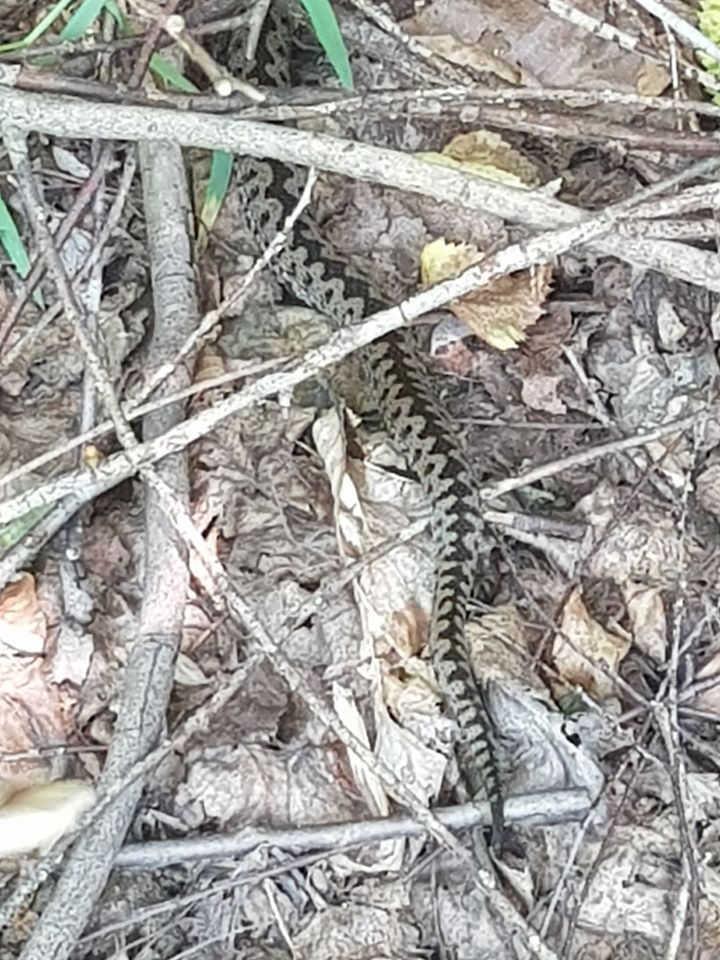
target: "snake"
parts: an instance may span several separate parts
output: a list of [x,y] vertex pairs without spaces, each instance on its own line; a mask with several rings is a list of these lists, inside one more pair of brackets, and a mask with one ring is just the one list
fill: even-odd
[[[431,506],[430,528],[435,557],[434,584],[428,645],[442,700],[458,728],[459,771],[469,797],[487,796],[491,809],[493,847],[501,846],[503,830],[503,796],[495,748],[493,723],[472,666],[466,635],[468,609],[483,543],[487,541],[476,480],[453,423],[433,393],[429,368],[412,328],[402,328],[362,348],[359,359],[364,381],[369,385],[369,397],[383,427],[402,452]],[[281,251],[271,260],[269,268],[283,292],[340,325],[353,324],[390,306],[371,280],[346,259],[324,237],[310,211],[303,211]],[[236,188],[253,241],[261,250],[275,237],[298,202],[306,176],[301,168],[267,158],[239,157],[236,168]],[[225,59],[232,73],[242,72],[258,84],[276,88],[290,86],[290,40],[287,11],[281,0],[271,0],[250,72],[246,65],[244,39],[235,35],[226,46]]]

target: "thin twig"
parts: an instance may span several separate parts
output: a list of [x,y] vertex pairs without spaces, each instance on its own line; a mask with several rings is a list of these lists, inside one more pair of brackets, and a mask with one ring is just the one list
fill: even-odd
[[667,6],[657,0],[632,0],[636,5],[644,9],[671,30],[673,34],[681,39],[694,50],[703,50],[713,61],[720,62],[720,47],[709,37],[683,19]]
[[[168,431],[164,437],[131,447],[98,465],[92,477],[76,473],[53,479],[41,486],[0,503],[0,524],[7,523],[37,507],[43,507],[62,498],[84,483],[86,491],[93,496],[126,478],[145,465],[181,449],[198,439],[227,417],[252,405],[272,393],[284,393],[319,370],[341,359],[353,350],[363,346],[427,312],[482,286],[496,278],[551,259],[568,249],[610,228],[617,215],[604,213],[575,227],[553,232],[510,246],[487,258],[458,277],[439,284],[408,299],[398,306],[376,314],[361,324],[339,330],[322,346],[313,350],[287,371],[262,378],[238,393],[195,415],[181,426]],[[633,440],[623,442],[632,446]]]
[[[390,817],[302,827],[270,828],[250,826],[232,834],[127,845],[116,858],[116,867],[139,869],[158,869],[177,863],[185,863],[195,860],[245,856],[263,844],[297,852],[344,849],[405,837],[422,837],[426,831],[415,819],[405,816]],[[506,798],[505,816],[506,822],[525,826],[575,822],[587,815],[590,801],[584,790],[569,789]],[[451,830],[462,830],[480,826],[489,827],[492,822],[490,806],[485,800],[433,810],[438,821]]]
[[[439,178],[436,165],[403,153],[300,130],[249,121],[238,123],[197,113],[180,114],[171,110],[155,107],[138,108],[76,101],[66,97],[49,98],[16,90],[6,90],[0,98],[0,125],[14,125],[22,129],[76,137],[97,137],[160,140],[215,149],[226,149],[259,157],[272,157],[284,162],[323,169],[404,189],[475,210],[481,209],[537,229],[582,221],[589,215],[540,193],[515,189],[447,168]],[[664,241],[624,240],[621,245],[611,236],[589,242],[590,248],[628,261],[720,292],[720,271],[716,254]]]

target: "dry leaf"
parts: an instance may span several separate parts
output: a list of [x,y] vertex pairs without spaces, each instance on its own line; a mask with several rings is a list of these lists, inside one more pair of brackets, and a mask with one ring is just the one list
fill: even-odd
[[713,713],[720,717],[720,654],[716,654],[698,671],[696,679],[698,683],[713,678],[715,682],[710,686],[702,691],[693,701],[693,706],[698,709]]
[[[351,751],[348,751],[348,762],[371,816],[387,816],[390,811],[390,803],[384,787],[374,770],[370,768]],[[365,722],[352,693],[343,685],[336,683],[332,687],[333,697],[333,705],[341,722],[351,733],[367,747],[370,748],[370,740]]]
[[[468,330],[490,345],[499,350],[515,349],[525,338],[525,330],[532,326],[542,314],[544,304],[550,289],[553,269],[548,265],[540,265],[532,270],[496,279],[492,283],[449,304],[449,309],[467,326]],[[424,285],[430,285],[456,276],[481,261],[485,255],[470,243],[452,244],[441,238],[426,245],[421,255],[421,274]]]
[[362,549],[363,523],[363,511],[358,492],[348,470],[347,453],[343,425],[335,410],[331,409],[317,418],[313,426],[313,436],[317,450],[323,459],[326,472],[330,481],[333,498],[335,526],[340,551],[343,556],[357,557]]
[[696,481],[697,499],[699,504],[703,509],[719,518],[720,516],[720,464],[716,463],[709,466],[701,472]]
[[666,649],[667,621],[661,591],[655,587],[649,587],[629,581],[623,588],[628,614],[631,621],[633,642],[638,649],[658,663],[664,662]]
[[40,609],[36,595],[34,578],[28,573],[22,573],[18,580],[6,587],[0,596],[0,645],[4,644],[15,651],[27,654],[39,654],[43,652],[46,636],[46,623],[44,615]]
[[440,34],[436,35],[416,35],[415,39],[440,56],[453,63],[481,72],[491,72],[508,83],[515,85],[521,84],[522,75],[519,70],[505,61],[474,43],[467,43],[449,34]]
[[531,409],[543,411],[555,415],[564,415],[567,411],[567,406],[557,395],[557,390],[563,379],[563,375],[552,375],[536,373],[524,377],[522,384],[521,398],[524,404]]
[[479,130],[456,136],[439,152],[429,152],[418,154],[427,161],[461,170],[466,173],[521,189],[531,189],[539,185],[537,170],[534,164],[496,133],[484,130]]
[[663,64],[652,61],[645,60],[637,78],[637,92],[642,96],[658,96],[662,95],[669,85],[671,81],[670,74]]
[[[375,546],[397,537],[413,515],[426,517],[428,506],[417,483],[378,467],[373,458],[378,458],[384,464],[392,461],[391,452],[379,447],[360,463],[347,458],[343,426],[336,412],[331,410],[316,422],[313,433],[316,446],[325,463],[333,491],[336,523],[341,554],[355,558],[362,556]],[[369,652],[389,659],[395,664],[416,653],[420,645],[419,636],[424,636],[432,598],[432,563],[419,542],[398,543],[368,563],[355,581],[355,589]]]
[[[584,603],[579,589],[574,589],[563,608],[560,629],[554,640],[553,655],[556,666],[563,679],[572,686],[579,685],[596,700],[605,700],[615,695],[616,687],[614,681],[599,669],[599,664],[614,672],[630,650],[630,640],[612,633],[591,617]],[[572,648],[565,637],[573,643]]]
[[535,685],[536,677],[528,668],[529,658],[526,635],[521,616],[514,604],[506,604],[497,607],[475,620],[468,623],[466,634],[471,656],[473,671],[479,680],[512,678]]
[[80,782],[59,780],[48,783],[29,786],[2,792],[10,794],[0,809],[0,857],[19,857],[35,851],[47,852],[57,840],[74,827],[81,814],[91,807],[95,798],[93,788]]
[[[449,722],[441,715],[432,668],[419,655],[426,643],[435,569],[424,532],[405,544],[396,540],[416,516],[422,525],[429,509],[418,483],[386,469],[385,465],[404,466],[385,444],[369,451],[361,462],[348,457],[342,422],[335,411],[329,411],[316,423],[314,438],[331,480],[341,552],[354,558],[364,557],[381,543],[385,550],[366,562],[353,583],[364,637],[361,652],[368,659],[364,672],[368,673],[378,694],[374,705],[375,748],[397,768],[402,756],[407,766],[403,778],[425,796],[437,796],[437,784],[448,761],[440,751],[426,745],[441,740],[438,731]],[[355,774],[364,793],[364,775]]]
[[[552,268],[548,265],[541,265],[529,271],[498,279],[486,286],[451,303],[448,308],[480,339],[499,350],[515,349],[525,338],[525,331],[539,319],[548,295],[552,278]],[[441,153],[421,154],[426,160],[519,188],[530,188],[538,185],[537,169],[526,157],[495,133],[481,130],[457,136],[447,144]],[[457,276],[470,267],[481,262],[485,256],[484,251],[469,243],[454,244],[441,237],[425,246],[421,255],[421,278],[426,286]]]
[[174,676],[174,682],[180,686],[192,687],[205,685],[210,682],[197,663],[184,653],[180,651],[175,665]]

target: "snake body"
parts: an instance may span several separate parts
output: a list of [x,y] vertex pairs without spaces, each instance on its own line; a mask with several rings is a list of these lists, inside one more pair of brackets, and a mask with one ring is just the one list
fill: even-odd
[[[492,739],[492,725],[473,671],[465,636],[468,603],[474,582],[484,525],[472,470],[461,451],[454,427],[428,387],[430,376],[425,360],[416,347],[414,331],[400,330],[362,349],[361,361],[375,407],[386,430],[403,452],[432,506],[431,530],[436,552],[436,575],[429,640],[431,654],[442,696],[460,731],[460,767],[469,795],[487,794],[492,808],[494,844],[501,841],[504,803]],[[292,236],[270,266],[282,287],[303,303],[319,311],[339,325],[351,324],[388,306],[368,278],[360,274],[330,246],[309,214],[299,217]],[[276,234],[298,199],[304,179],[300,169],[273,161],[245,157],[239,160],[238,181],[241,201],[256,242],[265,246]],[[262,84],[282,86],[289,84],[288,36],[284,12],[277,2],[271,5],[256,57],[254,75]]]

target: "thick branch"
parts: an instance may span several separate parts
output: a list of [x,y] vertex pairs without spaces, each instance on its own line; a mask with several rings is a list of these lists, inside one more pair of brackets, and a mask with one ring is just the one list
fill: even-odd
[[[98,104],[69,97],[41,95],[7,88],[0,99],[0,126],[11,125],[56,136],[175,142],[180,145],[220,149],[307,166],[410,191],[469,209],[483,210],[538,230],[579,224],[589,214],[537,192],[516,189],[445,168],[440,173],[437,166],[397,151],[258,122],[188,112],[184,113],[167,108]],[[606,255],[620,257],[642,268],[659,270],[667,274],[720,292],[720,262],[716,255],[677,243],[621,238],[614,234],[593,241],[588,248]],[[0,79],[11,80],[11,72],[0,65]]]

